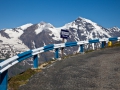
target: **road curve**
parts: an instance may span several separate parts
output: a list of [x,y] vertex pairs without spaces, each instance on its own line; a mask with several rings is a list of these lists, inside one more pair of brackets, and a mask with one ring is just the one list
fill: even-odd
[[120,47],[115,47],[113,48],[109,48],[101,50],[99,50],[85,54],[81,54],[59,61],[55,62],[52,66],[43,70],[43,71],[36,74],[30,78],[28,83],[27,84],[20,87],[19,90],[120,90]]

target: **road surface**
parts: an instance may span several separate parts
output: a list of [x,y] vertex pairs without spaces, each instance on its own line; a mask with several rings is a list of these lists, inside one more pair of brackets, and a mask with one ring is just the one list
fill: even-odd
[[52,66],[43,70],[43,71],[36,74],[30,78],[28,83],[27,84],[20,87],[19,90],[120,90],[120,47],[116,47],[112,48],[108,48],[103,50],[99,50],[85,54],[81,54],[67,58],[63,60],[55,62]]

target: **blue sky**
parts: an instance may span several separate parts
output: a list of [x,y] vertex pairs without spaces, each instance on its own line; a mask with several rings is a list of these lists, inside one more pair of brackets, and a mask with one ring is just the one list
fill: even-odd
[[120,28],[120,0],[0,0],[0,29],[7,28],[12,28],[20,26],[27,23],[31,23],[35,24],[40,22],[43,21],[53,24],[55,27],[59,27],[62,26],[67,23],[73,21],[78,17],[80,16],[81,17],[89,19],[93,21],[106,28],[110,28],[114,26],[116,26]]

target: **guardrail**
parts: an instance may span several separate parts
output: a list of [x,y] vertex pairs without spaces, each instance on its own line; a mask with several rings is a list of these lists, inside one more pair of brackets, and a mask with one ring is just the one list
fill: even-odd
[[33,66],[34,68],[38,68],[38,54],[40,53],[47,52],[47,51],[55,49],[55,57],[56,59],[59,58],[59,48],[69,47],[74,46],[80,46],[80,53],[83,53],[84,51],[84,44],[95,43],[101,42],[101,48],[104,48],[105,44],[104,42],[107,41],[115,41],[120,40],[120,37],[115,37],[113,38],[107,38],[99,39],[84,41],[73,42],[69,42],[65,43],[57,44],[46,45],[46,46],[31,50],[27,51],[24,52],[10,58],[6,60],[4,60],[4,61],[0,63],[0,90],[7,90],[8,78],[8,69],[18,63],[33,56]]

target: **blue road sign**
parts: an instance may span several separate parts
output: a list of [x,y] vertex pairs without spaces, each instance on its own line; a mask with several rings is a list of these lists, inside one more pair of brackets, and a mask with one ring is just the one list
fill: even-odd
[[61,33],[60,34],[61,38],[63,38],[67,39],[69,36],[69,31],[64,29],[61,29]]

